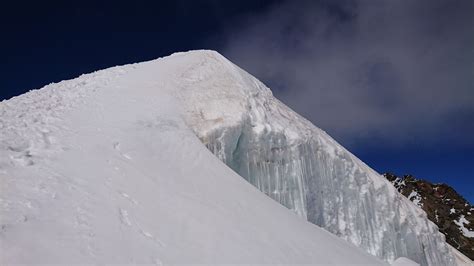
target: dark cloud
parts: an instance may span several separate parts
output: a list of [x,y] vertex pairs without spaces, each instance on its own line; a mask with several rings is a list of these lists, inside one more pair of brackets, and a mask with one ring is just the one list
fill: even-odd
[[347,145],[355,144],[359,141],[370,139],[401,145],[415,142],[428,143],[448,142],[463,145],[474,145],[474,59],[474,1],[443,1],[439,0],[413,1],[362,1],[287,1],[274,6],[264,12],[245,18],[245,22],[240,21],[237,30],[227,36],[226,46],[223,53],[233,61],[261,79],[271,87],[278,98]]

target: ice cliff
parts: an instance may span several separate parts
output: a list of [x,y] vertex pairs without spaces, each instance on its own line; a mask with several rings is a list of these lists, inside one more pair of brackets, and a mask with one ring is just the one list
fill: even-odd
[[180,56],[191,56],[196,59],[183,74],[188,84],[177,91],[185,109],[185,119],[201,140],[216,156],[258,189],[312,223],[318,225],[375,255],[390,262],[399,257],[407,257],[423,265],[453,265],[453,258],[443,236],[435,225],[427,219],[426,214],[398,193],[388,181],[357,158],[321,130],[277,100],[265,85],[215,52],[199,52]]

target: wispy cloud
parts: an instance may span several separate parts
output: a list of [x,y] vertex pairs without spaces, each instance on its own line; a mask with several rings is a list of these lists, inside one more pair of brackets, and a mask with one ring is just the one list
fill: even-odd
[[238,29],[227,35],[224,55],[264,81],[271,87],[277,97],[346,144],[353,145],[368,139],[401,145],[414,142],[423,143],[449,142],[462,145],[474,145],[474,1],[449,1],[437,0],[415,1],[361,1],[287,1],[274,6],[263,13],[245,18],[246,22],[239,23]]

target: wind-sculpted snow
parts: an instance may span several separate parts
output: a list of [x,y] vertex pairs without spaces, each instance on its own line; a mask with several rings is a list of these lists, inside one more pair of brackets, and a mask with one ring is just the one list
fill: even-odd
[[[406,257],[424,265],[453,265],[452,256],[442,236],[422,211],[396,192],[391,184],[347,151],[326,134],[277,100],[266,86],[213,51],[193,51],[139,64],[112,68],[46,87],[0,103],[0,264],[157,264],[349,264],[372,265],[385,263],[318,227],[322,227],[372,254],[391,262],[399,257]],[[295,215],[248,184],[241,177],[300,216]]]
[[177,92],[185,110],[185,119],[205,145],[220,159],[249,182],[269,196],[314,224],[318,225],[379,257],[391,262],[400,257],[407,257],[423,265],[454,265],[453,257],[437,227],[427,219],[426,214],[403,197],[382,177],[346,150],[325,133],[297,114],[273,97],[269,89],[264,85],[216,53],[209,53],[204,56],[200,55],[182,76],[188,84]]
[[[0,103],[0,265],[40,264],[45,265],[182,265],[269,264],[386,265],[381,260],[297,216],[250,185],[207,150],[183,119],[190,113],[184,113],[183,102],[175,96],[192,89],[193,80],[210,77],[200,75],[200,69],[208,69],[205,62],[214,64],[217,54],[208,52],[190,52],[139,64],[113,68],[82,76],[76,79],[53,84]],[[207,81],[218,86],[226,86],[233,80],[224,78]],[[231,99],[222,107],[235,108],[239,103]],[[195,104],[203,98],[196,94],[188,103]],[[233,121],[237,124],[241,121],[228,116],[223,121]]]

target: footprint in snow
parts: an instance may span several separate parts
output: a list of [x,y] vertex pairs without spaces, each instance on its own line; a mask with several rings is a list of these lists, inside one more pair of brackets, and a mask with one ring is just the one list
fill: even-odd
[[126,159],[131,160],[132,158],[131,156],[125,153],[122,153],[120,149],[120,143],[118,142],[114,142],[113,144],[113,148],[119,152],[121,156],[125,158]]
[[113,148],[116,150],[120,150],[120,143],[118,142],[114,142],[113,144]]
[[144,236],[148,238],[153,239],[153,235],[152,234],[141,229],[138,231]]
[[138,205],[138,202],[133,198],[131,196],[124,192],[119,191],[119,194],[123,197],[130,201],[131,202],[136,205]]
[[160,240],[150,233],[142,229],[139,229],[139,233],[143,235],[145,237],[151,240],[155,243],[159,245],[160,246],[164,247],[165,246],[163,242],[160,241]]
[[131,223],[128,217],[128,211],[125,210],[121,208],[119,208],[119,217],[122,224],[129,226],[131,226]]

